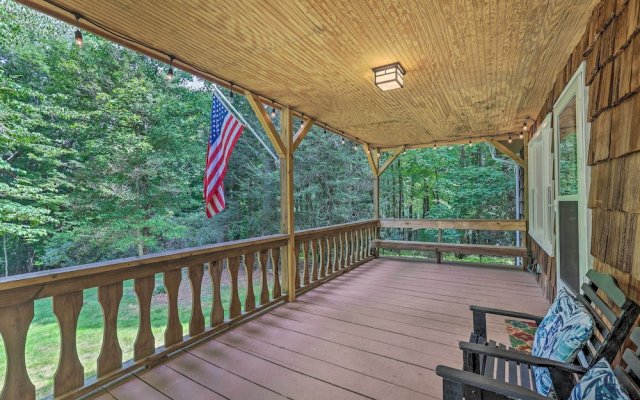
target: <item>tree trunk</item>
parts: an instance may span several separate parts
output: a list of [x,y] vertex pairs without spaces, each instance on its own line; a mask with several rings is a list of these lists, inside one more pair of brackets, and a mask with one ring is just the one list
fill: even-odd
[[6,239],[6,235],[7,234],[3,235],[3,248],[4,258],[5,272],[5,276],[6,278],[9,274],[8,258],[7,251]]

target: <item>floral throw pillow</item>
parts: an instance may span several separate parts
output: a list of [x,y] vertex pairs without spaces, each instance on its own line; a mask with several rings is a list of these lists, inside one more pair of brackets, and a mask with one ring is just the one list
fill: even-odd
[[616,377],[609,364],[605,359],[601,359],[594,366],[590,368],[580,381],[574,388],[571,393],[570,400],[629,400],[630,398],[621,386]]
[[[540,357],[562,362],[572,362],[580,349],[593,334],[593,319],[584,306],[565,290],[562,289],[537,329],[534,339],[532,351],[533,356]],[[551,375],[547,368],[541,367],[533,367],[537,390],[541,395],[548,396],[552,387]]]

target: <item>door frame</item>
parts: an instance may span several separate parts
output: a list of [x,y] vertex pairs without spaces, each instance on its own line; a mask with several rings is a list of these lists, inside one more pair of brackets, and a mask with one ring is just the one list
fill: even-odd
[[555,218],[556,274],[557,290],[564,288],[573,293],[573,289],[563,282],[560,276],[561,267],[560,250],[560,235],[557,234],[560,222],[559,215],[559,199],[560,195],[559,162],[560,155],[559,146],[560,141],[559,116],[562,111],[575,96],[576,102],[576,129],[578,195],[562,196],[564,200],[574,200],[578,201],[579,257],[579,287],[585,282],[587,271],[592,268],[593,260],[591,253],[591,212],[588,208],[588,194],[590,186],[590,167],[587,163],[590,138],[590,124],[587,117],[588,107],[588,88],[585,84],[585,62],[582,62],[554,104],[553,109],[554,155],[554,171],[555,191],[554,208]]

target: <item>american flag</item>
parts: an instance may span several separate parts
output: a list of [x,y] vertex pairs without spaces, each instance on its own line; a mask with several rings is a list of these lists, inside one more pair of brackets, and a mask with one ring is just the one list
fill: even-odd
[[225,207],[224,188],[223,181],[227,172],[228,162],[237,141],[242,133],[244,126],[240,122],[222,103],[216,95],[214,96],[211,113],[211,126],[207,150],[207,154],[206,167],[204,179],[204,193],[206,208],[206,214],[209,219],[214,215],[221,212]]

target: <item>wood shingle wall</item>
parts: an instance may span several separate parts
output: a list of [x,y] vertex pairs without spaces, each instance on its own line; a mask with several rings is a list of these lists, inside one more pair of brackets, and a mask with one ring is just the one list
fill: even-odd
[[[591,252],[595,259],[593,268],[613,274],[629,296],[640,302],[640,93],[640,0],[603,0],[594,10],[584,35],[558,76],[555,84],[537,118],[537,124],[551,111],[554,103],[582,61],[586,59],[586,82],[589,88],[588,118],[591,123],[591,137],[588,162],[591,167],[591,181],[588,204],[592,212],[592,233]],[[555,260],[547,255],[532,240],[532,251],[543,268],[539,280],[549,299],[555,295]]]

